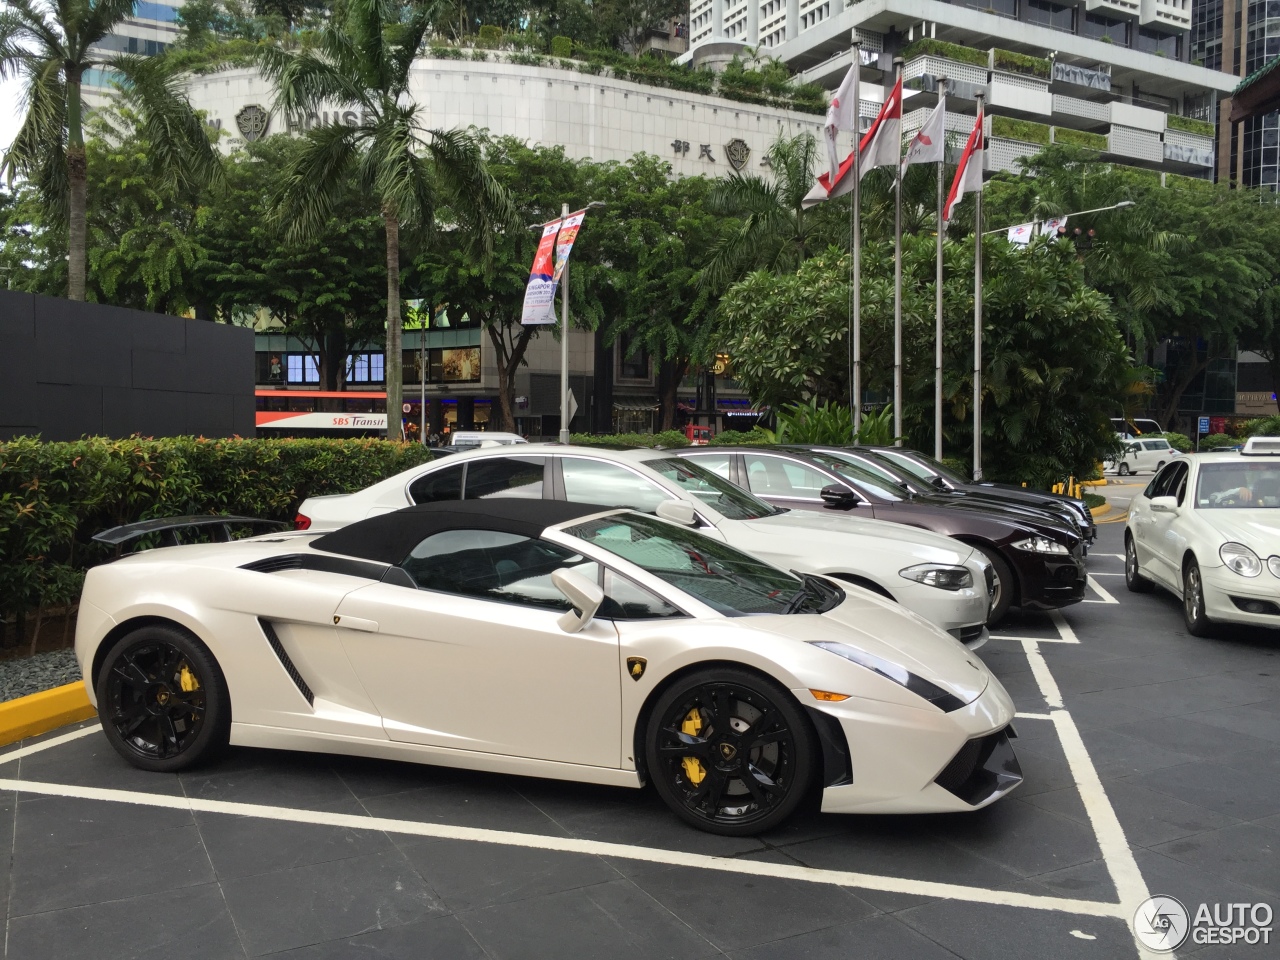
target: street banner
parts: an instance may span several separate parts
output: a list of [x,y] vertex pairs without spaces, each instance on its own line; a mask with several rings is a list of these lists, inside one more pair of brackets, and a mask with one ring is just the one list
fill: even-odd
[[904,168],[915,163],[943,163],[945,148],[945,99],[941,99],[908,146],[903,164]]
[[981,191],[983,182],[984,151],[983,147],[984,127],[984,112],[979,104],[975,123],[959,161],[957,168],[944,209],[944,220],[951,221],[955,208],[966,193]]
[[1040,234],[1044,236],[1049,236],[1056,239],[1058,230],[1065,227],[1068,221],[1068,217],[1065,215],[1057,217],[1053,217],[1046,220],[1041,224]]
[[1032,238],[1035,225],[1034,223],[1024,223],[1008,228],[1007,239],[1009,243],[1017,245],[1024,246],[1028,244]]
[[871,127],[862,138],[857,150],[850,153],[840,165],[834,178],[829,171],[820,175],[817,183],[802,202],[805,208],[826,200],[843,196],[852,190],[854,178],[850,175],[857,156],[860,179],[870,170],[882,166],[898,166],[901,162],[901,129],[902,81],[900,75]]
[[556,250],[556,239],[562,221],[558,219],[545,225],[535,256],[526,289],[521,318],[521,323],[525,325],[550,324],[555,322],[553,304],[558,270],[553,267],[553,260]]
[[829,176],[833,179],[837,177],[840,165],[837,141],[839,131],[857,131],[859,104],[855,101],[854,88],[858,66],[856,62],[850,68],[829,104],[824,130],[830,167]]
[[552,284],[558,284],[585,216],[586,210],[581,210],[571,214],[562,221],[555,243],[555,254],[556,258]]

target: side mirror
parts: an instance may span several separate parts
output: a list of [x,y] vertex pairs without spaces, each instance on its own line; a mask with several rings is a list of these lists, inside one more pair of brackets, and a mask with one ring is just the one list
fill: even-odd
[[551,578],[554,585],[569,601],[573,608],[558,619],[558,626],[567,633],[577,633],[589,624],[603,602],[604,596],[602,589],[594,582],[571,570],[561,569],[553,572]]
[[1176,512],[1178,508],[1177,499],[1172,496],[1157,496],[1151,500],[1150,506],[1153,512]]
[[820,496],[826,505],[844,509],[856,507],[859,502],[858,496],[848,488],[835,483],[822,488]]
[[684,526],[695,526],[698,522],[694,506],[686,501],[669,499],[661,502],[656,506],[655,514],[661,519]]

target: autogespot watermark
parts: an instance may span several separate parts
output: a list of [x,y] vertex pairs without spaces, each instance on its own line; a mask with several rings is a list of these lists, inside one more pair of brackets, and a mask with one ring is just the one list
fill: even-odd
[[1268,903],[1200,903],[1193,916],[1178,899],[1167,896],[1152,896],[1140,904],[1133,917],[1133,928],[1138,941],[1154,952],[1168,952],[1177,949],[1188,940],[1196,944],[1271,944],[1273,909]]

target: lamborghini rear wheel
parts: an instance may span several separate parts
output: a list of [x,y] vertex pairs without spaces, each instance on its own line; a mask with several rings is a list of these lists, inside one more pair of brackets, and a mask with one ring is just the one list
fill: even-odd
[[230,704],[224,677],[208,648],[185,632],[172,626],[149,625],[131,632],[106,655],[96,686],[102,727],[113,747],[129,762],[143,769],[162,772],[176,771],[210,758],[228,744],[230,721]]
[[681,679],[659,697],[650,716],[646,740],[647,767],[659,795],[680,818],[705,831],[730,836],[754,835],[776,826],[794,811],[808,788],[814,768],[814,738],[807,719],[788,691],[767,678],[746,670],[728,667],[700,671]]

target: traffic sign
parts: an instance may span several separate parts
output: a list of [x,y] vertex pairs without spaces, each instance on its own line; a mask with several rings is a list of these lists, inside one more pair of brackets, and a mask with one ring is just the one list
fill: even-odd
[[1198,433],[1202,435],[1207,435],[1210,431],[1210,418],[1207,416],[1200,416],[1198,422]]

